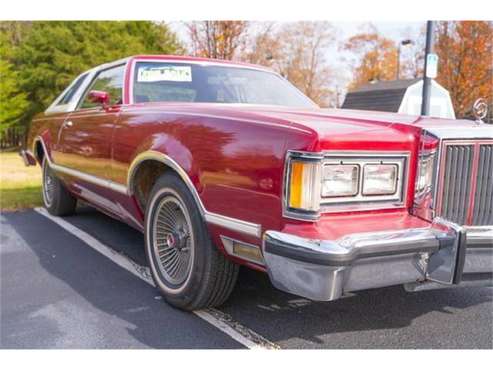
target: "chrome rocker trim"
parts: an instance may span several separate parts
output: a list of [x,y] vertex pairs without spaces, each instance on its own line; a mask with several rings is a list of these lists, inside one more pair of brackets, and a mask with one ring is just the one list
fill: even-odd
[[401,284],[420,286],[426,284],[442,287],[458,285],[463,277],[467,280],[481,280],[482,285],[491,285],[491,275],[493,271],[493,226],[483,227],[481,231],[461,227],[437,217],[429,228],[412,229],[384,232],[352,234],[335,241],[327,240],[311,240],[275,231],[265,231],[263,243],[263,253],[269,276],[274,286],[281,290],[313,300],[326,301],[338,299],[348,292]]
[[34,149],[37,142],[40,142],[43,148],[43,151],[48,162],[49,167],[56,172],[70,176],[75,177],[87,182],[106,188],[108,188],[116,192],[123,194],[127,194],[127,187],[118,183],[89,174],[67,167],[59,165],[54,163],[50,157],[43,139],[41,137],[37,137],[33,143],[33,152],[36,153],[35,149]]
[[174,169],[186,184],[193,196],[205,221],[211,224],[244,234],[260,238],[262,229],[261,225],[219,214],[207,211],[201,200],[197,191],[187,174],[175,161],[168,156],[156,151],[149,151],[142,153],[134,159],[129,169],[127,182],[128,186],[105,179],[73,169],[53,163],[49,155],[42,137],[37,137],[34,142],[34,147],[39,140],[42,146],[49,165],[54,171],[60,173],[75,177],[88,182],[114,191],[125,195],[132,196],[134,187],[134,174],[139,165],[146,160],[157,160],[162,162]]

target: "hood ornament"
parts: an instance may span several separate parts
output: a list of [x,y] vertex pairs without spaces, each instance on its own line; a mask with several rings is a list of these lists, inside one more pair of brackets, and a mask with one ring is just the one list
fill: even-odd
[[474,103],[472,107],[472,112],[476,120],[475,122],[479,124],[484,123],[483,119],[487,116],[488,112],[488,105],[485,99],[483,98],[478,98]]

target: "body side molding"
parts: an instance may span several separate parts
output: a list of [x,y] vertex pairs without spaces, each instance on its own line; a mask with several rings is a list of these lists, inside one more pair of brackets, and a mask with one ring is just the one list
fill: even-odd
[[186,184],[195,199],[200,211],[206,222],[231,230],[260,238],[261,236],[261,225],[215,213],[207,211],[200,198],[195,187],[188,176],[184,169],[177,164],[172,158],[162,153],[152,150],[144,152],[138,155],[132,162],[129,169],[127,179],[127,185],[122,184],[98,177],[70,168],[53,163],[49,155],[45,144],[42,138],[38,136],[34,141],[33,147],[39,141],[41,144],[49,165],[54,171],[75,177],[102,187],[108,188],[116,192],[130,196],[133,195],[134,177],[136,170],[140,164],[147,160],[157,160],[167,165],[175,171]]
[[[117,183],[110,180],[105,179],[89,174],[67,167],[59,165],[54,163],[50,157],[49,153],[44,142],[42,138],[38,136],[34,141],[34,147],[38,141],[40,142],[43,148],[44,153],[49,165],[54,171],[78,178],[93,184],[103,187],[108,188],[119,193],[128,194],[126,186]],[[33,153],[36,153],[35,149]]]
[[262,229],[261,225],[215,213],[207,211],[196,189],[185,170],[175,161],[170,157],[160,152],[154,150],[150,150],[139,154],[132,162],[129,168],[127,178],[127,187],[129,196],[134,194],[134,177],[139,165],[148,160],[153,160],[161,162],[173,169],[177,173],[187,186],[198,206],[200,211],[206,222],[245,234],[260,238]]

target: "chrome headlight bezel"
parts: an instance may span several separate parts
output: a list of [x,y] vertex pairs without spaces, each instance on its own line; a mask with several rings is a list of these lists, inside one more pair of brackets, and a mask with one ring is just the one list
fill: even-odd
[[[407,200],[408,176],[410,152],[369,152],[329,151],[321,153],[296,152],[288,152],[286,164],[284,187],[284,193],[283,216],[291,218],[309,220],[317,220],[321,214],[349,211],[357,211],[404,207]],[[305,160],[317,162],[321,168],[317,172],[317,176],[320,176],[319,197],[319,204],[314,204],[308,209],[297,209],[290,206],[290,171],[292,160],[301,161]],[[358,190],[356,194],[337,196],[324,196],[323,187],[324,168],[331,165],[345,165],[358,166]],[[395,191],[391,194],[363,195],[363,173],[365,165],[378,165],[380,164],[397,166],[397,180]]]

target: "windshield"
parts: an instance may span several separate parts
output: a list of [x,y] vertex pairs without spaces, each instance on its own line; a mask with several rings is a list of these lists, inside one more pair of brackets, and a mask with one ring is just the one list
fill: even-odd
[[317,106],[286,80],[276,74],[264,71],[246,68],[211,65],[204,65],[163,62],[137,62],[134,71],[133,99],[135,103],[152,102],[195,102],[276,105],[313,108]]

